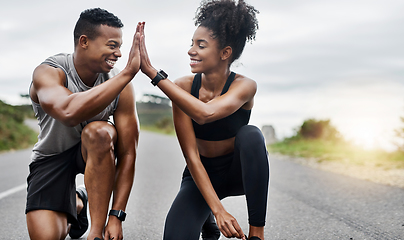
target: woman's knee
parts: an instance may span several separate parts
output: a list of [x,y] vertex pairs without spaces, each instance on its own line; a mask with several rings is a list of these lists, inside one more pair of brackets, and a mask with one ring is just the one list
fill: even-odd
[[250,147],[264,146],[265,148],[265,141],[260,129],[255,126],[251,125],[245,125],[239,130],[236,136],[235,141],[236,146],[241,147],[245,147],[252,148]]

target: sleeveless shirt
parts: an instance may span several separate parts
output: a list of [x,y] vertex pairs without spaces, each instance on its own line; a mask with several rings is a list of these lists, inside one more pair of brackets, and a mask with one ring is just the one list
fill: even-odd
[[[193,120],[192,121],[196,138],[204,140],[213,141],[218,141],[228,139],[234,137],[237,133],[239,129],[243,126],[248,124],[250,118],[251,110],[247,110],[240,107],[236,112],[224,118],[208,123],[200,125]],[[191,94],[195,97],[199,99],[199,92],[201,85],[201,74],[196,74],[194,78],[191,90]],[[228,90],[235,77],[235,73],[231,72],[230,76],[228,78],[220,95],[225,94]]]
[[[81,141],[81,133],[84,127],[89,123],[93,121],[107,121],[114,112],[117,106],[119,98],[119,94],[118,97],[101,112],[95,116],[81,123],[74,127],[70,127],[66,126],[46,113],[39,104],[31,100],[35,115],[38,120],[38,124],[40,128],[40,132],[38,136],[38,141],[33,148],[33,151],[31,157],[34,162],[63,152],[74,146]],[[83,92],[93,88],[84,84],[77,73],[73,63],[73,58],[72,54],[61,53],[48,58],[41,64],[46,64],[63,70],[66,76],[66,80],[65,87],[69,89],[72,93]],[[117,74],[118,70],[114,68],[108,73],[100,73],[94,85],[94,87],[106,81]]]

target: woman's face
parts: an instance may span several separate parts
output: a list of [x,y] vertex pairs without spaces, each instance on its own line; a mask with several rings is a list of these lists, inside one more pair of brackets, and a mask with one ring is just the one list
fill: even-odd
[[206,73],[211,71],[218,67],[221,61],[221,57],[218,40],[212,37],[212,31],[205,27],[199,26],[194,33],[190,50],[188,52],[191,61],[190,63],[191,71],[194,73]]

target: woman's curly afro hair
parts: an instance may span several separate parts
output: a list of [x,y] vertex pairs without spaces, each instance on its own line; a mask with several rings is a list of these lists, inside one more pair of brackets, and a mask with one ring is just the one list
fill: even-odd
[[203,0],[196,12],[195,19],[195,25],[205,27],[212,31],[213,35],[212,37],[219,41],[219,47],[223,48],[229,45],[232,49],[232,58],[230,62],[231,63],[240,57],[243,51],[246,41],[252,42],[255,38],[256,32],[258,28],[258,21],[255,15],[259,13],[253,6],[249,5],[242,0],[238,0],[237,4],[235,0]]

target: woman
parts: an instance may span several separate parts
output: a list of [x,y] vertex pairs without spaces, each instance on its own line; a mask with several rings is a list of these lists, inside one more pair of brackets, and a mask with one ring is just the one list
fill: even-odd
[[234,60],[239,58],[247,41],[254,40],[258,23],[255,15],[259,11],[241,0],[236,4],[234,0],[212,0],[203,2],[197,11],[195,23],[198,27],[193,36],[191,48],[189,51],[191,71],[197,75],[183,77],[172,83],[163,71],[158,72],[151,64],[147,54],[144,39],[144,23],[140,23],[141,27],[141,70],[173,101],[173,115],[176,132],[187,166],[184,171],[180,190],[167,215],[163,239],[198,239],[201,231],[204,239],[218,239],[221,235],[212,233],[211,229],[214,214],[219,231],[226,237],[246,238],[236,219],[225,210],[220,200],[229,196],[246,195],[249,218],[249,239],[264,239],[264,232],[269,176],[269,165],[263,137],[259,129],[248,124],[257,86],[253,80],[230,71],[230,67]]

